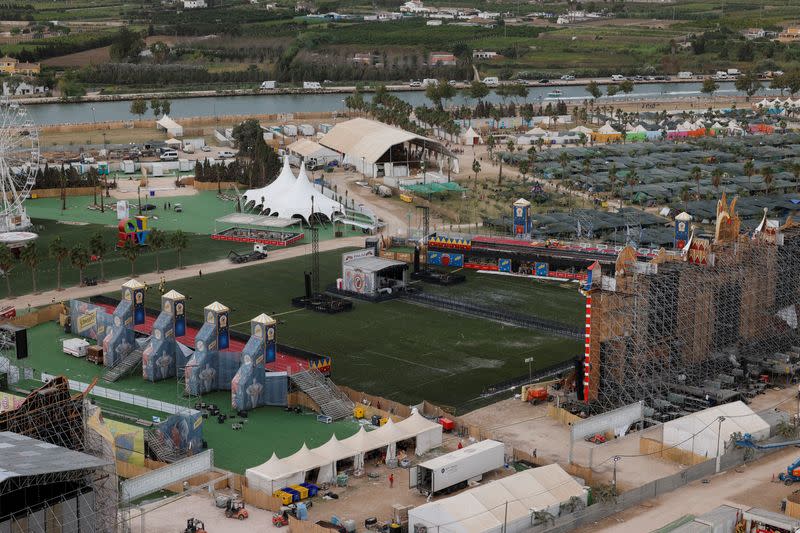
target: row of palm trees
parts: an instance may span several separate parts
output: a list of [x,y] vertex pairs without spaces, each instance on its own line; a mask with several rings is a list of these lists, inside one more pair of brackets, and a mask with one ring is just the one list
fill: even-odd
[[[57,281],[57,290],[62,290],[62,266],[66,260],[79,272],[79,286],[85,283],[84,272],[88,265],[94,261],[98,262],[100,269],[100,282],[105,281],[104,262],[110,246],[100,230],[92,235],[87,243],[77,243],[70,247],[65,244],[61,236],[54,238],[48,246],[48,256],[56,263]],[[32,291],[37,294],[37,270],[43,258],[35,242],[31,242],[21,249],[18,257],[6,244],[0,244],[0,268],[5,279],[8,297],[12,297],[12,289],[10,281],[10,273],[19,264],[26,266],[30,271],[32,279]],[[178,268],[182,268],[182,251],[188,248],[189,243],[187,234],[180,230],[168,233],[157,228],[149,231],[147,238],[148,249],[155,252],[156,272],[161,272],[160,263],[160,251],[171,248],[177,250]],[[142,250],[141,245],[129,239],[118,249],[122,257],[129,261],[131,266],[131,277],[135,277],[135,262]]]

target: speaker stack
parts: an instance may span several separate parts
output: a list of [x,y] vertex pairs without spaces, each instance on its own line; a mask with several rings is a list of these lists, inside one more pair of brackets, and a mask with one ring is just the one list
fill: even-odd
[[28,354],[28,350],[27,329],[22,327],[7,324],[0,327],[0,333],[4,338],[4,349],[9,349],[14,348],[17,360],[27,358]]

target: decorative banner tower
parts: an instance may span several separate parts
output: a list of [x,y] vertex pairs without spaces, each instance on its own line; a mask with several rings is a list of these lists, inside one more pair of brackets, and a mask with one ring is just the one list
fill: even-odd
[[689,239],[692,216],[686,212],[682,212],[675,217],[675,230],[674,245],[676,250],[682,250],[686,245]]
[[523,237],[530,236],[531,231],[530,202],[522,198],[521,198],[513,203],[513,232],[516,237]]
[[131,279],[122,286],[122,300],[132,302],[133,306],[133,324],[136,325],[143,324],[145,320],[144,292],[145,285],[134,279]]
[[[172,290],[162,296],[162,310],[153,325],[151,336],[147,345],[143,352],[142,369],[144,379],[151,381],[157,381],[176,375],[180,368],[186,367],[184,357],[178,357],[181,353],[176,344],[176,337],[185,335],[185,297],[176,291]],[[180,313],[181,321],[180,334],[178,324],[178,313]]]

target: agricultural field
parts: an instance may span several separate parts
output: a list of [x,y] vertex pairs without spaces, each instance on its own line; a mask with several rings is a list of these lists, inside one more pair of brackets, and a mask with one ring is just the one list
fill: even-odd
[[[225,272],[171,282],[168,289],[174,289],[192,298],[187,307],[190,318],[202,319],[202,308],[217,299],[232,309],[230,319],[235,330],[248,331],[249,319],[264,312],[278,319],[278,342],[334,357],[333,376],[337,383],[407,403],[416,403],[423,399],[465,410],[489,385],[527,373],[527,368],[521,361],[531,355],[537,356],[537,366],[547,366],[574,356],[581,350],[578,342],[554,337],[529,330],[447,313],[397,300],[377,304],[356,301],[354,311],[335,315],[325,315],[292,308],[290,299],[303,293],[303,271],[309,268],[309,258],[301,257],[239,269],[234,276]],[[330,284],[340,275],[341,252],[321,253],[322,286]],[[520,288],[528,287],[531,299],[536,301],[537,295],[552,294],[552,290],[521,283]],[[570,305],[576,290],[572,287],[563,290],[565,305]],[[114,290],[108,296],[118,297],[120,291]]]

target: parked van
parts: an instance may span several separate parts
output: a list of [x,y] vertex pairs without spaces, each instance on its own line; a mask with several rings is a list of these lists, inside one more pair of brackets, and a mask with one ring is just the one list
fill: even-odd
[[690,79],[693,77],[693,73],[688,71],[682,71],[677,74],[678,79]]
[[320,89],[322,88],[320,83],[318,82],[303,82],[303,88],[306,89]]
[[491,87],[499,85],[499,78],[497,77],[486,77],[482,80],[484,84]]
[[195,148],[194,144],[190,143],[185,143],[182,148],[183,152],[189,154],[191,154],[195,152]]
[[621,75],[617,74],[615,74],[611,76],[611,80],[614,81],[624,81],[625,79],[625,77]]
[[161,155],[160,156],[160,160],[163,161],[177,161],[179,158],[177,151],[169,149],[164,151],[163,151]]
[[433,86],[437,86],[439,82],[438,81],[437,79],[423,79],[421,86],[424,87]]
[[261,83],[260,89],[264,90],[271,89],[275,89],[276,87],[276,81],[265,81]]

